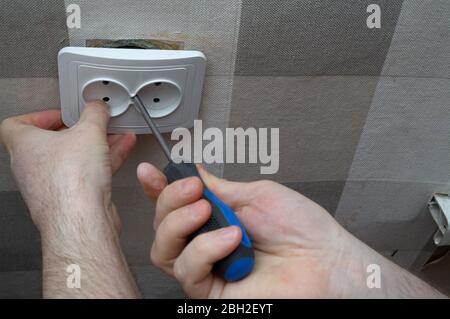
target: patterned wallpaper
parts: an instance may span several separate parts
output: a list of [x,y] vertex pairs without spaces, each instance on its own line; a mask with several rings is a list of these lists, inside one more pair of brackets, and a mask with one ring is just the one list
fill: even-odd
[[[355,235],[398,263],[411,269],[430,247],[430,238],[436,229],[424,205],[434,191],[450,191],[450,79],[450,2],[446,0],[241,0],[66,0],[2,1],[0,7],[0,119],[21,113],[58,107],[59,100],[56,59],[58,50],[65,46],[85,46],[88,39],[164,39],[184,42],[185,49],[202,50],[209,58],[200,115],[205,127],[280,127],[280,169],[277,174],[266,176],[301,192],[321,204]],[[130,264],[146,297],[183,297],[182,292],[174,282],[149,265],[148,253],[153,234],[151,223],[153,208],[139,188],[135,175],[136,164],[144,160],[163,166],[165,161],[151,136],[140,136],[137,147],[123,168],[114,178],[114,199],[124,221],[122,243]],[[0,297],[39,297],[41,262],[39,240],[10,172],[8,156],[2,148],[0,152]],[[210,164],[209,168],[216,174],[231,179],[245,181],[260,179],[258,164]],[[380,30],[366,27],[366,7],[372,3],[378,4],[382,11]],[[66,27],[66,6],[77,3],[81,9],[81,29]]]

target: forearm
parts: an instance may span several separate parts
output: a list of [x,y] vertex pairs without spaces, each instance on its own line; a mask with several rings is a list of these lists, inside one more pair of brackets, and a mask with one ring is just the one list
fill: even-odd
[[[74,210],[69,214],[60,215],[56,220],[48,222],[48,226],[41,230],[43,258],[43,297],[48,298],[138,298],[140,295],[121,250],[117,232],[107,212],[100,204],[86,208],[70,208]],[[80,281],[79,288],[70,283],[78,274],[68,272],[67,267],[74,264],[79,269]]]
[[446,296],[419,278],[409,272],[383,257],[388,264],[386,266],[386,276],[385,280],[386,284],[385,294],[386,298],[406,298],[410,299],[415,298],[423,299],[424,298],[448,298]]
[[[343,258],[345,273],[342,278],[346,278],[345,288],[341,290],[342,296],[348,298],[447,298],[443,294],[406,270],[400,267],[355,238],[352,238],[351,247],[346,250],[350,253]],[[379,269],[379,287],[367,283],[377,275]],[[368,267],[369,265],[375,265],[376,269]]]

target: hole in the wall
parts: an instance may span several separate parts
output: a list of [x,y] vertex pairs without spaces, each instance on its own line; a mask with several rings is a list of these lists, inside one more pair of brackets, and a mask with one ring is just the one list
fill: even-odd
[[397,254],[398,250],[399,249],[397,249],[393,251],[391,255],[391,257],[393,257]]
[[86,47],[109,48],[135,49],[150,49],[173,50],[184,50],[184,42],[180,41],[174,41],[162,39],[121,39],[117,40],[97,39],[86,39]]
[[124,46],[119,46],[116,48],[127,49],[145,49],[145,47],[138,46],[134,45],[122,45]]
[[108,97],[103,97],[103,101],[106,102],[110,101],[110,98]]
[[155,98],[152,100],[156,103],[160,102],[160,99],[159,98]]

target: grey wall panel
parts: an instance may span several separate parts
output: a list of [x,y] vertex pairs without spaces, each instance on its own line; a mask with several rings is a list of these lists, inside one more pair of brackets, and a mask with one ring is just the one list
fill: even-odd
[[[267,1],[245,0],[241,12],[241,22],[236,69],[236,74],[245,75],[379,75],[395,29],[396,22],[402,6],[402,0],[324,0],[319,1],[303,0],[298,1],[274,0]],[[366,19],[369,15],[366,11],[367,6],[374,3],[380,5],[382,12],[382,29],[369,29],[366,24]]]
[[14,178],[10,169],[10,159],[5,147],[1,146],[0,147],[0,191],[7,191],[16,190],[17,188]]
[[0,272],[0,299],[36,299],[42,297],[42,276],[41,271],[36,270],[34,271],[18,271]]
[[137,188],[113,187],[113,200],[115,204],[122,221],[121,243],[128,262],[132,265],[150,265],[150,250],[154,235],[153,225],[154,211],[154,205],[146,196],[142,190]]
[[[435,230],[429,222],[429,215],[425,213],[427,219],[421,219],[425,205],[433,192],[449,192],[450,144],[448,137],[448,120],[449,80],[424,78],[382,78],[379,83],[354,158],[349,174],[336,214],[337,219],[351,231],[370,244],[383,249],[388,245],[393,249],[420,250]],[[402,263],[411,265],[414,261],[414,254],[410,254]],[[407,248],[394,246],[407,245]]]
[[[116,187],[128,187],[132,189],[139,189],[140,185],[136,175],[137,166],[142,162],[148,162],[154,165],[162,171],[167,164],[167,160],[163,154],[156,140],[153,136],[138,136],[137,144],[122,167],[113,178],[113,185]],[[208,171],[218,176],[222,176],[223,172],[223,164],[213,164],[205,165]],[[177,141],[170,141],[170,134],[164,134],[166,141],[173,145]]]
[[205,80],[201,106],[200,110],[199,119],[203,121],[203,128],[211,127],[215,127],[223,130],[227,127],[231,106],[233,86],[233,76],[208,76]]
[[186,49],[194,49],[203,51],[208,58],[207,74],[220,75],[228,75],[233,73],[241,0],[222,0],[210,1],[196,0],[192,1],[174,0],[161,2],[157,0],[100,0],[96,1],[84,0],[66,0],[66,5],[74,3],[80,5],[82,14],[82,25],[80,29],[69,29],[70,43],[75,46],[85,46],[85,39],[128,39],[153,38],[184,41]]
[[447,0],[409,0],[404,2],[402,9],[386,60],[382,73],[383,75],[398,76],[425,77],[435,77],[450,78],[450,26],[449,22],[450,8],[450,2]]
[[280,128],[280,164],[278,174],[260,176],[259,164],[226,164],[224,175],[230,179],[247,180],[267,178],[282,182],[333,181],[345,180],[353,158],[373,95],[378,81],[378,77],[338,76],[304,77],[262,77],[238,76],[234,82],[233,105],[230,116],[230,127]]
[[15,191],[0,191],[0,272],[7,271],[17,271],[37,269],[41,268],[41,260],[40,239],[38,231],[33,224],[20,194]]
[[147,299],[170,298],[186,298],[181,288],[175,280],[167,275],[163,273],[158,269],[152,266],[148,266],[144,267],[132,267],[132,272],[135,278],[143,297]]
[[58,79],[50,77],[45,77],[41,78],[38,77],[34,78],[0,78],[0,121],[8,117],[19,115],[30,112],[40,111],[48,109],[56,109],[60,108]]
[[450,80],[444,79],[412,78],[382,78],[378,84],[368,116],[349,175],[349,179],[354,180],[367,179],[376,180],[413,181],[421,183],[447,183],[450,179],[449,173],[450,163],[450,149],[449,128],[450,114],[448,109],[450,97]]
[[57,75],[57,52],[61,48],[69,44],[66,23],[66,16],[64,2],[63,0],[48,1],[25,1],[1,0],[0,5],[0,77],[49,77]]
[[408,256],[398,262],[404,266],[409,266],[413,264],[415,258],[428,240],[436,232],[436,227],[428,211],[426,205],[433,192],[450,192],[450,186],[446,184],[434,184],[410,182],[376,181],[347,181],[336,212],[336,217],[350,232],[375,249],[392,251],[397,250],[409,252]]
[[450,276],[448,275],[450,267],[450,254],[448,254],[443,260],[438,263],[428,266],[419,273],[419,276],[424,280],[428,282],[435,287],[444,293],[450,296]]

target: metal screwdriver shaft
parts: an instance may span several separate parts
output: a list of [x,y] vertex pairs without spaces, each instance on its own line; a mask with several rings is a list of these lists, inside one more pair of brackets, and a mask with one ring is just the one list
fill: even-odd
[[165,155],[169,161],[170,162],[172,161],[171,157],[171,153],[168,147],[166,142],[162,136],[153,120],[149,114],[142,101],[138,95],[135,95],[132,99],[136,108],[142,115],[147,124],[158,141]]

